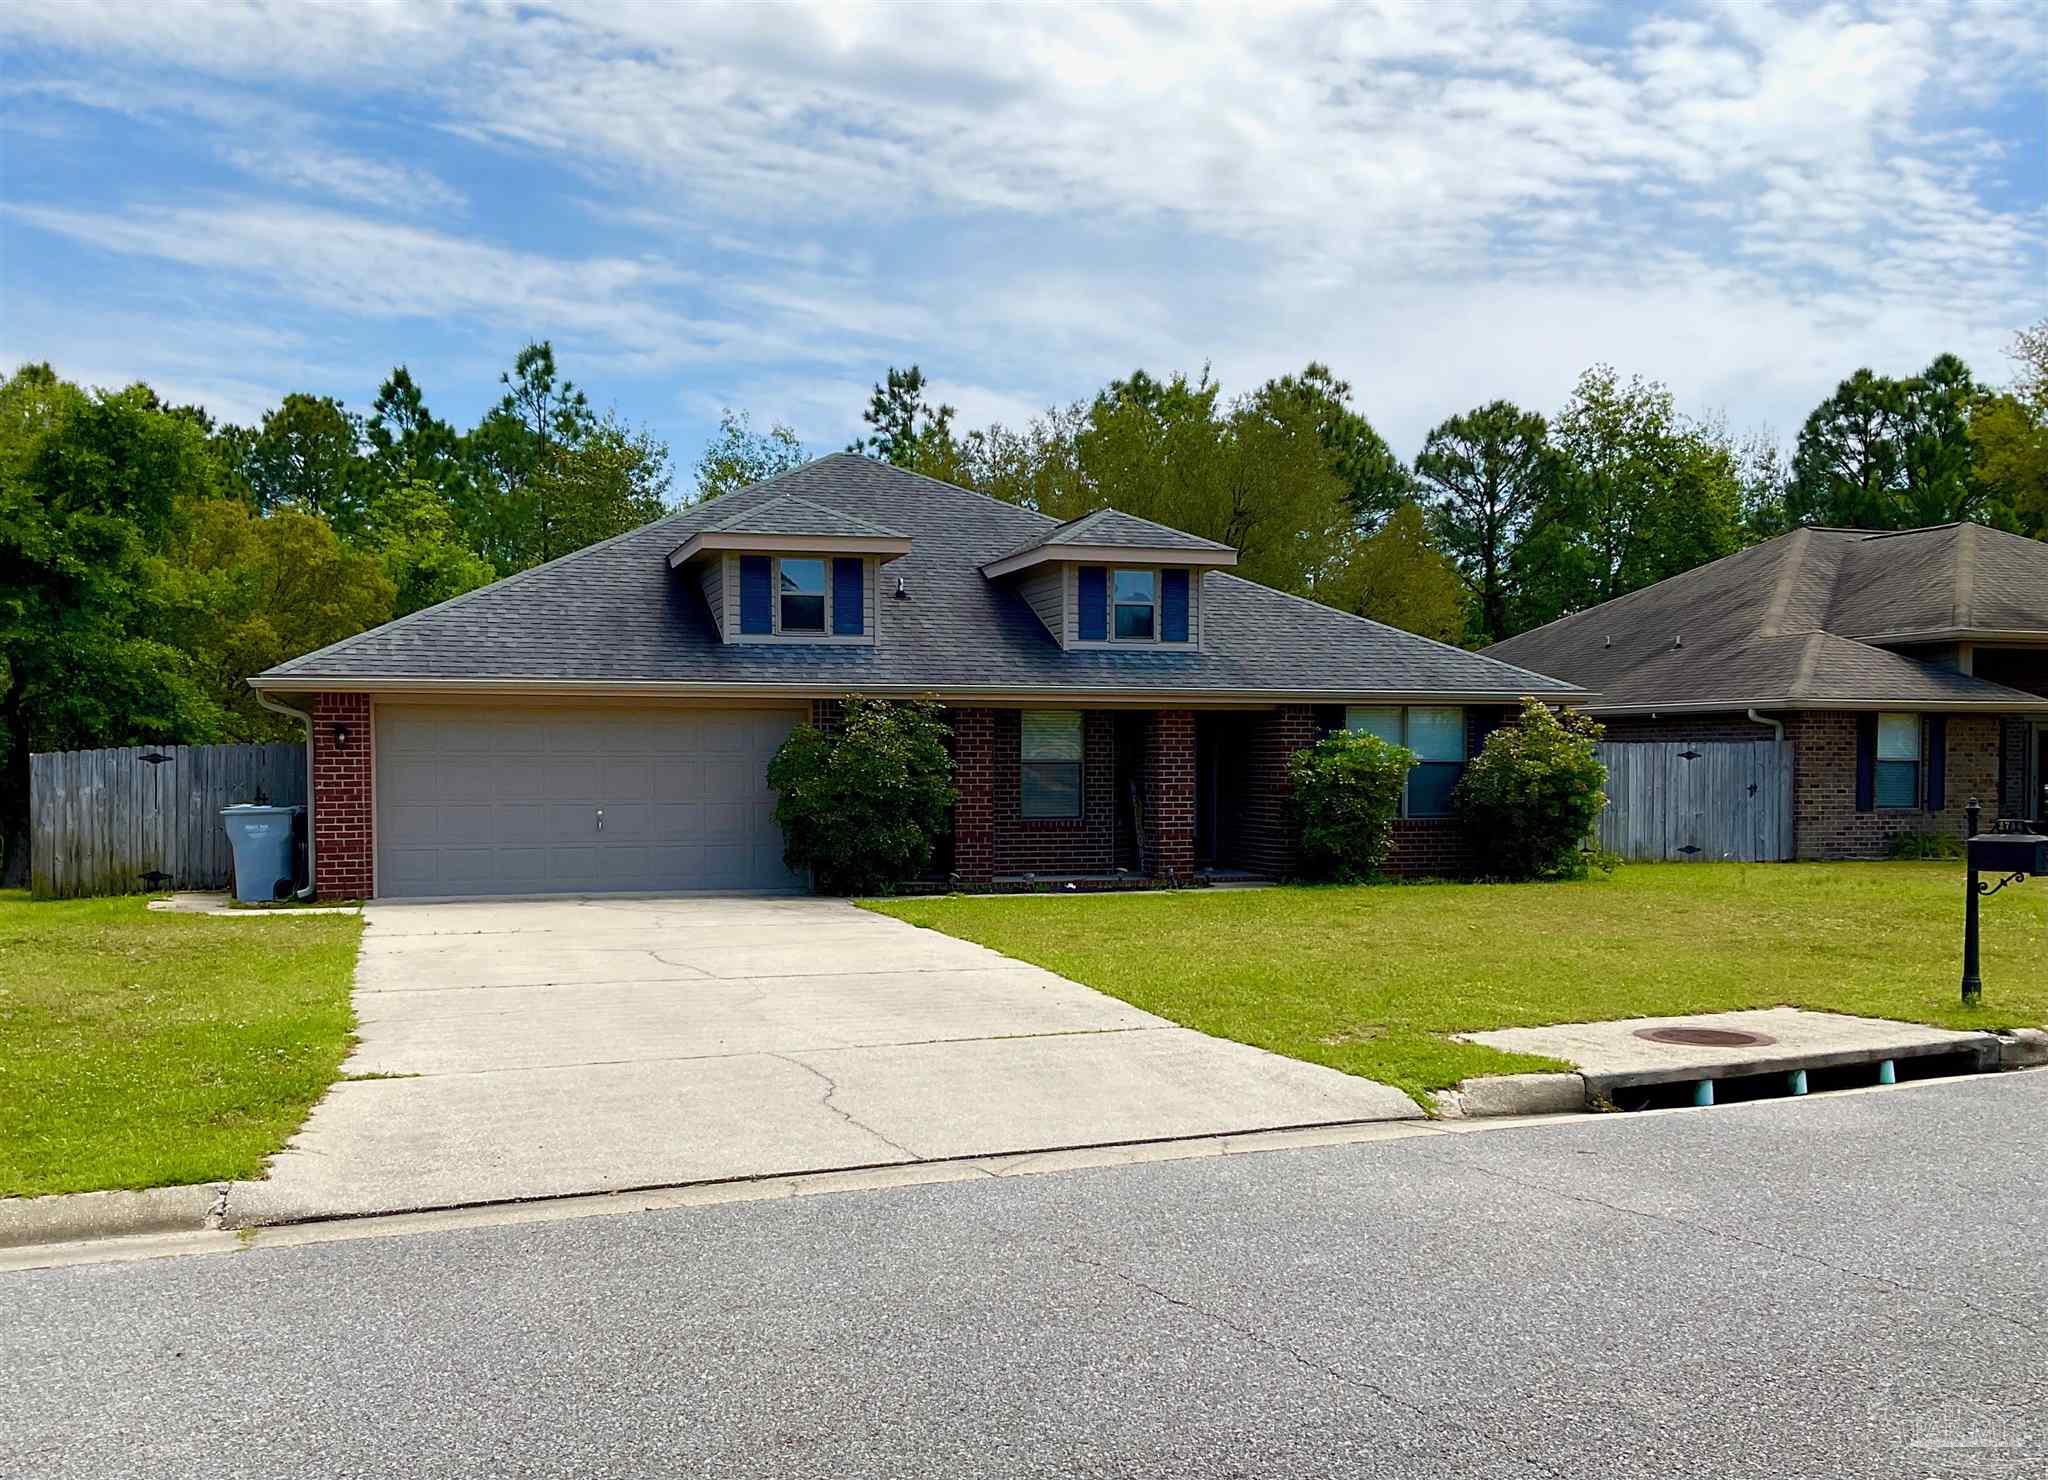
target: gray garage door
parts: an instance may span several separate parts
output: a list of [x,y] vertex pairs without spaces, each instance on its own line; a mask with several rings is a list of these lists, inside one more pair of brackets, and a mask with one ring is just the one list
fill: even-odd
[[638,891],[789,889],[803,882],[785,869],[765,771],[769,758],[800,717],[793,711],[591,709],[491,709],[378,704],[376,711],[375,787],[379,893],[385,897]]

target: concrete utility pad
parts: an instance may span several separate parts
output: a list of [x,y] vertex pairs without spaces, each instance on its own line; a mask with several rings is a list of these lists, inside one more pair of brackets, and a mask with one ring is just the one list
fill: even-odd
[[[1782,1007],[1772,1009],[1513,1028],[1457,1035],[1462,1039],[1508,1051],[1545,1055],[1570,1061],[1583,1073],[1590,1091],[1674,1082],[1726,1078],[1940,1054],[1972,1053],[1988,1064],[1997,1062],[1998,1042],[1991,1034],[1953,1031],[1896,1021]],[[1729,1030],[1766,1035],[1775,1042],[1758,1045],[1703,1045],[1656,1042],[1639,1036],[1642,1030],[1673,1027]]]
[[230,1189],[227,1221],[242,1224],[374,1213],[853,1167],[1420,1116],[1414,1102],[1390,1087],[1192,1032],[1042,969],[836,901],[775,897],[369,905],[354,994],[361,1042],[346,1072],[400,1077],[346,1081],[334,1087],[265,1179]]

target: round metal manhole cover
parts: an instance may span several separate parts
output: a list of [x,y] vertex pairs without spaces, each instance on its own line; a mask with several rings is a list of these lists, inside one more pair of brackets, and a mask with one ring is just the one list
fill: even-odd
[[1766,1046],[1777,1042],[1771,1035],[1733,1029],[1669,1026],[1636,1030],[1634,1036],[1651,1042],[1687,1046],[1720,1047]]

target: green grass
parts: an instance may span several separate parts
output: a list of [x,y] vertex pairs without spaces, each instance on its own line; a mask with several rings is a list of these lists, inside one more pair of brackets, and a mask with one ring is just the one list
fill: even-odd
[[1472,1075],[1561,1068],[1555,1061],[1448,1041],[1447,1034],[1495,1027],[1792,1005],[1972,1029],[2048,1023],[2048,881],[2029,881],[1983,903],[1984,1007],[1968,1012],[1958,1003],[1963,880],[1958,864],[1881,864],[1636,866],[1581,883],[1526,885],[1435,884],[1051,897],[955,897],[864,902],[873,909],[1026,959],[1192,1028],[1387,1082],[1418,1097]]
[[204,1182],[253,1176],[298,1128],[309,1108],[334,1080],[353,1036],[349,986],[362,924],[356,915],[292,917],[261,922],[146,911],[142,897],[37,902],[12,891],[0,892],[0,1196]]

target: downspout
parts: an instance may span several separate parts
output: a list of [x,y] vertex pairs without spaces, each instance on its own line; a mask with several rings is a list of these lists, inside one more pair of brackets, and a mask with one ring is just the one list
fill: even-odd
[[260,690],[251,689],[255,699],[262,707],[297,721],[305,726],[306,734],[306,786],[307,826],[306,830],[308,885],[293,894],[296,900],[303,903],[313,899],[317,875],[315,867],[314,788],[313,754],[314,750],[314,723],[311,713],[274,701]]
[[1762,725],[1767,725],[1773,728],[1775,740],[1782,743],[1785,738],[1784,722],[1761,715],[1756,707],[1751,707],[1746,710],[1746,717],[1753,722]]

